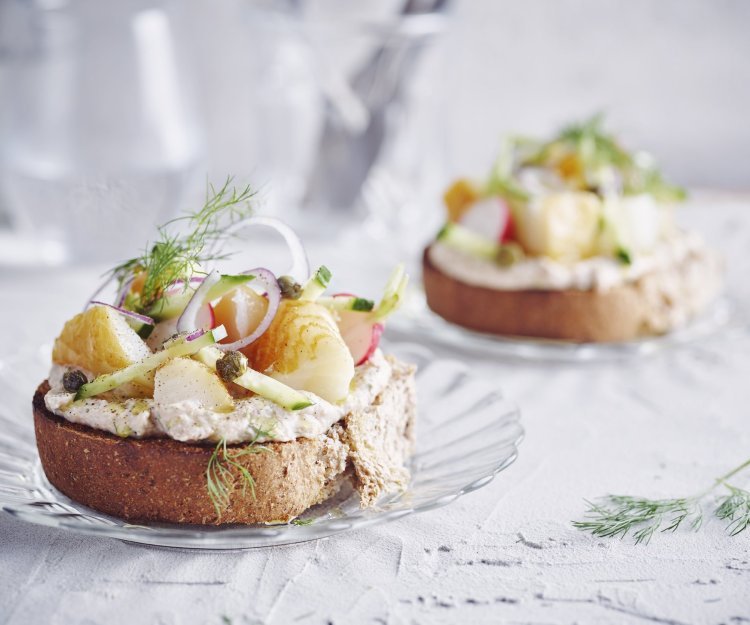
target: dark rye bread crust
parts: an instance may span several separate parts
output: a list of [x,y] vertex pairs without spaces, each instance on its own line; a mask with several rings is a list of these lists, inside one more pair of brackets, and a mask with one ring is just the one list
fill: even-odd
[[623,285],[602,292],[591,290],[498,290],[466,284],[442,272],[431,262],[428,247],[423,254],[423,281],[428,307],[448,321],[470,329],[502,336],[530,337],[582,342],[615,342],[632,340],[650,334],[647,330],[645,303],[636,283]]
[[242,483],[235,479],[231,491],[229,506],[218,517],[206,488],[206,471],[214,446],[185,444],[166,438],[137,439],[120,437],[82,425],[72,423],[50,412],[44,404],[44,395],[49,388],[46,382],[36,390],[33,401],[34,422],[38,449],[44,471],[51,483],[68,497],[104,513],[133,522],[161,522],[195,524],[247,524],[290,520],[334,494],[346,477],[347,447],[334,436],[264,444],[271,452],[240,456],[235,460],[249,470],[256,483],[255,499],[248,488],[243,494]]

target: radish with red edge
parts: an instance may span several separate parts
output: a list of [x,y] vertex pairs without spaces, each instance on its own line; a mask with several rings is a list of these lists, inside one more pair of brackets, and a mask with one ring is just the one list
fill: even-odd
[[340,311],[339,316],[339,327],[343,339],[349,348],[356,366],[366,363],[378,347],[381,336],[384,330],[384,324],[377,322],[372,322],[372,317],[367,313],[351,311]]
[[403,265],[398,265],[390,277],[381,300],[377,306],[368,311],[356,310],[350,307],[339,308],[335,305],[335,301],[349,301],[362,299],[347,293],[339,294],[331,298],[334,303],[333,308],[338,318],[338,325],[343,339],[349,348],[356,366],[366,363],[378,347],[380,339],[384,330],[384,322],[402,303],[408,279],[404,271]]
[[497,197],[490,197],[474,203],[463,215],[457,223],[476,234],[486,237],[499,242],[505,242],[511,239],[513,227],[510,208],[504,199]]
[[516,234],[515,223],[513,217],[512,212],[508,206],[507,212],[507,216],[506,220],[505,225],[500,234],[499,241],[502,244],[508,243],[516,240]]
[[[370,358],[379,345],[379,341],[384,329],[384,325],[374,320],[372,313],[346,309],[336,310],[338,321],[338,326],[344,341],[350,350],[356,367],[363,364]],[[351,295],[345,294],[336,296],[332,299],[351,299]]]

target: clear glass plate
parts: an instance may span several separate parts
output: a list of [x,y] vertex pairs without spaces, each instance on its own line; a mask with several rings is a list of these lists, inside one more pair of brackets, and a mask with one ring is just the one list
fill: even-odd
[[303,542],[395,519],[448,504],[462,495],[487,485],[496,474],[514,462],[523,432],[516,406],[505,399],[492,380],[477,375],[466,365],[454,360],[438,359],[424,346],[403,343],[387,345],[386,351],[418,366],[417,382],[419,409],[417,428],[417,452],[412,461],[412,481],[405,492],[384,498],[374,507],[362,510],[350,490],[308,511],[302,517],[310,525],[236,526],[222,528],[172,525],[133,525],[90,509],[66,497],[49,484],[42,470],[36,449],[31,410],[32,395],[39,382],[45,378],[49,365],[49,348],[41,348],[34,353],[0,359],[0,472],[0,507],[17,518],[33,523],[164,547],[207,549],[240,549]]
[[598,362],[620,360],[651,355],[666,349],[688,344],[710,336],[722,330],[741,325],[743,320],[734,301],[727,297],[722,297],[712,304],[707,311],[684,327],[664,335],[617,343],[579,343],[544,339],[500,337],[485,333],[470,330],[448,322],[428,308],[422,289],[414,288],[409,293],[406,305],[389,324],[389,333],[393,337],[432,342],[471,353],[491,357],[517,358],[534,361],[561,362]]

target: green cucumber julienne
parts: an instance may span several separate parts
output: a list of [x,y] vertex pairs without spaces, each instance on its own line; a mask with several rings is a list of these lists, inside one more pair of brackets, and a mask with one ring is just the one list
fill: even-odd
[[92,381],[81,386],[75,396],[75,400],[82,400],[106,392],[131,381],[155,369],[167,361],[178,357],[191,355],[206,347],[215,343],[226,337],[226,331],[222,325],[205,333],[192,341],[187,341],[185,337],[178,338],[162,350],[151,355],[138,362],[110,374],[100,375]]
[[[194,293],[194,289],[189,288],[170,296],[166,296],[158,300],[146,313],[156,321],[161,321],[179,316],[184,310]],[[222,275],[219,281],[209,289],[206,295],[206,301],[209,302],[220,297],[233,289],[254,279],[253,274],[241,274],[239,275]]]
[[383,321],[397,309],[401,304],[404,298],[407,284],[408,284],[408,276],[405,272],[403,264],[398,264],[392,273],[387,283],[381,300],[375,310],[373,316],[374,321]]
[[313,277],[304,285],[299,299],[303,300],[312,301],[316,300],[326,289],[330,282],[332,275],[329,269],[324,266],[320,266]]
[[[288,410],[296,411],[307,407],[313,404],[306,395],[270,377],[252,369],[247,368],[244,374],[232,380],[233,382],[275,403]],[[212,369],[216,370],[216,363],[224,354],[219,348],[208,346],[194,354],[195,358]]]
[[466,228],[455,223],[449,222],[440,231],[436,239],[449,246],[476,256],[492,260],[496,258],[501,245],[477,234]]

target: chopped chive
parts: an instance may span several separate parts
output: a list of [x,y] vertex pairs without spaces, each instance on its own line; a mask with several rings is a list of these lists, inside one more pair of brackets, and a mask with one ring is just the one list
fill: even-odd
[[624,248],[621,247],[616,250],[615,255],[618,260],[622,263],[626,265],[632,264],[632,258],[630,253]]
[[351,305],[351,310],[355,311],[359,311],[368,312],[374,309],[374,301],[368,299],[356,297],[353,301]]

